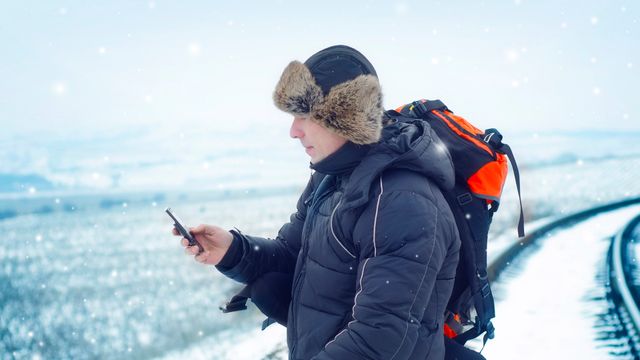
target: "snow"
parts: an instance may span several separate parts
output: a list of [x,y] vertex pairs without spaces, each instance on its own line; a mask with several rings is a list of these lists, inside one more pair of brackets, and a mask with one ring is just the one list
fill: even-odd
[[230,336],[226,339],[220,336],[213,338],[206,338],[190,347],[169,353],[159,358],[159,360],[176,360],[187,359],[202,360],[209,359],[232,360],[254,360],[258,359],[281,360],[286,360],[288,355],[286,349],[286,345],[283,341],[286,336],[286,328],[276,323],[270,326],[262,332],[259,328],[247,332],[240,337],[234,336]]
[[632,206],[599,215],[566,229],[556,230],[531,247],[506,270],[492,286],[496,300],[496,338],[488,342],[483,353],[488,359],[531,359],[550,358],[603,359],[611,356],[613,352],[624,353],[624,339],[603,338],[602,333],[606,331],[613,332],[614,325],[603,323],[599,320],[609,312],[609,305],[605,297],[605,288],[596,279],[602,273],[611,236],[622,229],[627,222],[640,213],[640,206]]
[[[0,354],[14,353],[13,358],[27,358],[37,352],[45,358],[98,358],[108,356],[123,358],[150,358],[183,351],[218,359],[217,354],[204,351],[212,345],[226,340],[225,359],[232,359],[239,350],[248,359],[259,353],[268,354],[267,344],[282,344],[284,333],[271,330],[255,344],[264,343],[263,347],[253,351],[251,346],[238,350],[233,346],[245,340],[248,333],[256,340],[263,317],[254,308],[239,314],[223,315],[216,307],[237,291],[237,285],[211,269],[200,265],[184,254],[176,239],[170,235],[171,221],[162,211],[149,205],[127,203],[127,214],[123,216],[121,202],[115,207],[86,209],[75,212],[55,212],[19,216],[0,221],[0,230],[5,234],[0,240],[0,346]],[[296,195],[279,196],[210,201],[180,206],[180,216],[191,224],[205,216],[219,220],[221,225],[227,227],[262,218],[260,222],[242,227],[250,233],[266,235],[289,217]],[[237,211],[230,214],[229,207]]]

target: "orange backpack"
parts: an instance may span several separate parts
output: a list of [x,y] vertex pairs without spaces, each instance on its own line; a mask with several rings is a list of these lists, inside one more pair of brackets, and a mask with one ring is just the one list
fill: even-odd
[[447,308],[444,330],[446,336],[461,344],[484,333],[483,343],[494,336],[494,328],[490,320],[495,317],[494,301],[487,275],[487,247],[488,233],[493,214],[497,211],[503,187],[508,173],[507,158],[512,163],[520,204],[520,217],[518,225],[518,237],[524,237],[524,219],[520,194],[520,184],[518,167],[509,146],[502,142],[502,136],[496,129],[480,130],[450,110],[440,101],[419,100],[386,112],[387,117],[400,121],[404,118],[414,119],[418,118],[427,121],[448,149],[455,167],[455,187],[450,190],[442,190],[454,215],[461,239],[460,257],[453,289]]

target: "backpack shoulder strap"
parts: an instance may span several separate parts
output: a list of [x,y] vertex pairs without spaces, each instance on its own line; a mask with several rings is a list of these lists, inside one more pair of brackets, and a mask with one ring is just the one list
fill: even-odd
[[519,219],[518,224],[518,233],[519,237],[524,237],[525,233],[524,232],[524,217],[521,196],[520,183],[520,179],[518,167],[514,156],[510,148],[507,144],[503,144],[501,150],[508,158],[512,165],[516,184],[519,199],[520,211]]
[[485,134],[484,141],[497,151],[506,155],[511,164],[515,179],[519,199],[520,211],[518,226],[518,237],[524,237],[524,214],[522,205],[519,170],[515,158],[509,145],[502,142],[502,136],[498,130],[492,128],[485,130]]
[[389,110],[384,113],[391,118],[402,116],[413,118],[424,118],[424,116],[434,110],[445,111],[451,111],[442,101],[438,100],[428,100],[422,99],[400,107],[394,110]]
[[409,110],[413,111],[418,117],[422,117],[426,114],[434,110],[445,111],[450,111],[448,107],[440,100],[421,100],[419,101],[414,101],[409,108]]

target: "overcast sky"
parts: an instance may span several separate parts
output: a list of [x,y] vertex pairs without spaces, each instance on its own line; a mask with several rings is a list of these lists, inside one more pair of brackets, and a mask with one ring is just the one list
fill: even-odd
[[505,132],[585,129],[639,130],[638,84],[640,79],[639,4],[634,1],[534,1],[520,0],[490,1],[358,1],[265,1],[150,1],[2,1],[0,11],[0,120],[5,136],[17,133],[87,133],[137,126],[179,126],[203,129],[267,126],[275,121],[285,132],[289,118],[272,106],[271,93],[284,67],[292,59],[304,60],[316,51],[339,42],[355,47],[369,57],[379,73],[388,109],[417,98],[441,98],[455,111],[483,127],[498,127]]

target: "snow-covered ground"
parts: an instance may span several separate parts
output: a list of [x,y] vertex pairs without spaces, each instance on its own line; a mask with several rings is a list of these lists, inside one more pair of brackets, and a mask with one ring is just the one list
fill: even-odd
[[640,213],[640,206],[636,205],[601,214],[570,227],[554,231],[529,248],[504,271],[492,287],[496,299],[495,338],[487,343],[483,353],[489,359],[539,359],[544,358],[579,359],[631,358],[626,339],[616,337],[616,322],[611,319],[605,284],[608,280],[604,274],[606,255],[612,237],[629,221]]
[[[236,347],[249,339],[254,340],[263,318],[253,307],[250,311],[224,315],[217,308],[238,289],[238,284],[225,278],[211,268],[202,266],[183,253],[177,238],[170,235],[172,223],[163,211],[162,204],[142,206],[37,214],[14,217],[0,222],[0,288],[0,359],[62,358],[67,359],[100,358],[156,358],[186,352],[210,359],[237,359],[240,354],[269,353],[249,346]],[[187,223],[210,222],[229,228],[236,224],[249,233],[266,235],[285,221],[293,208],[297,196],[288,195],[185,204],[170,204]]]

